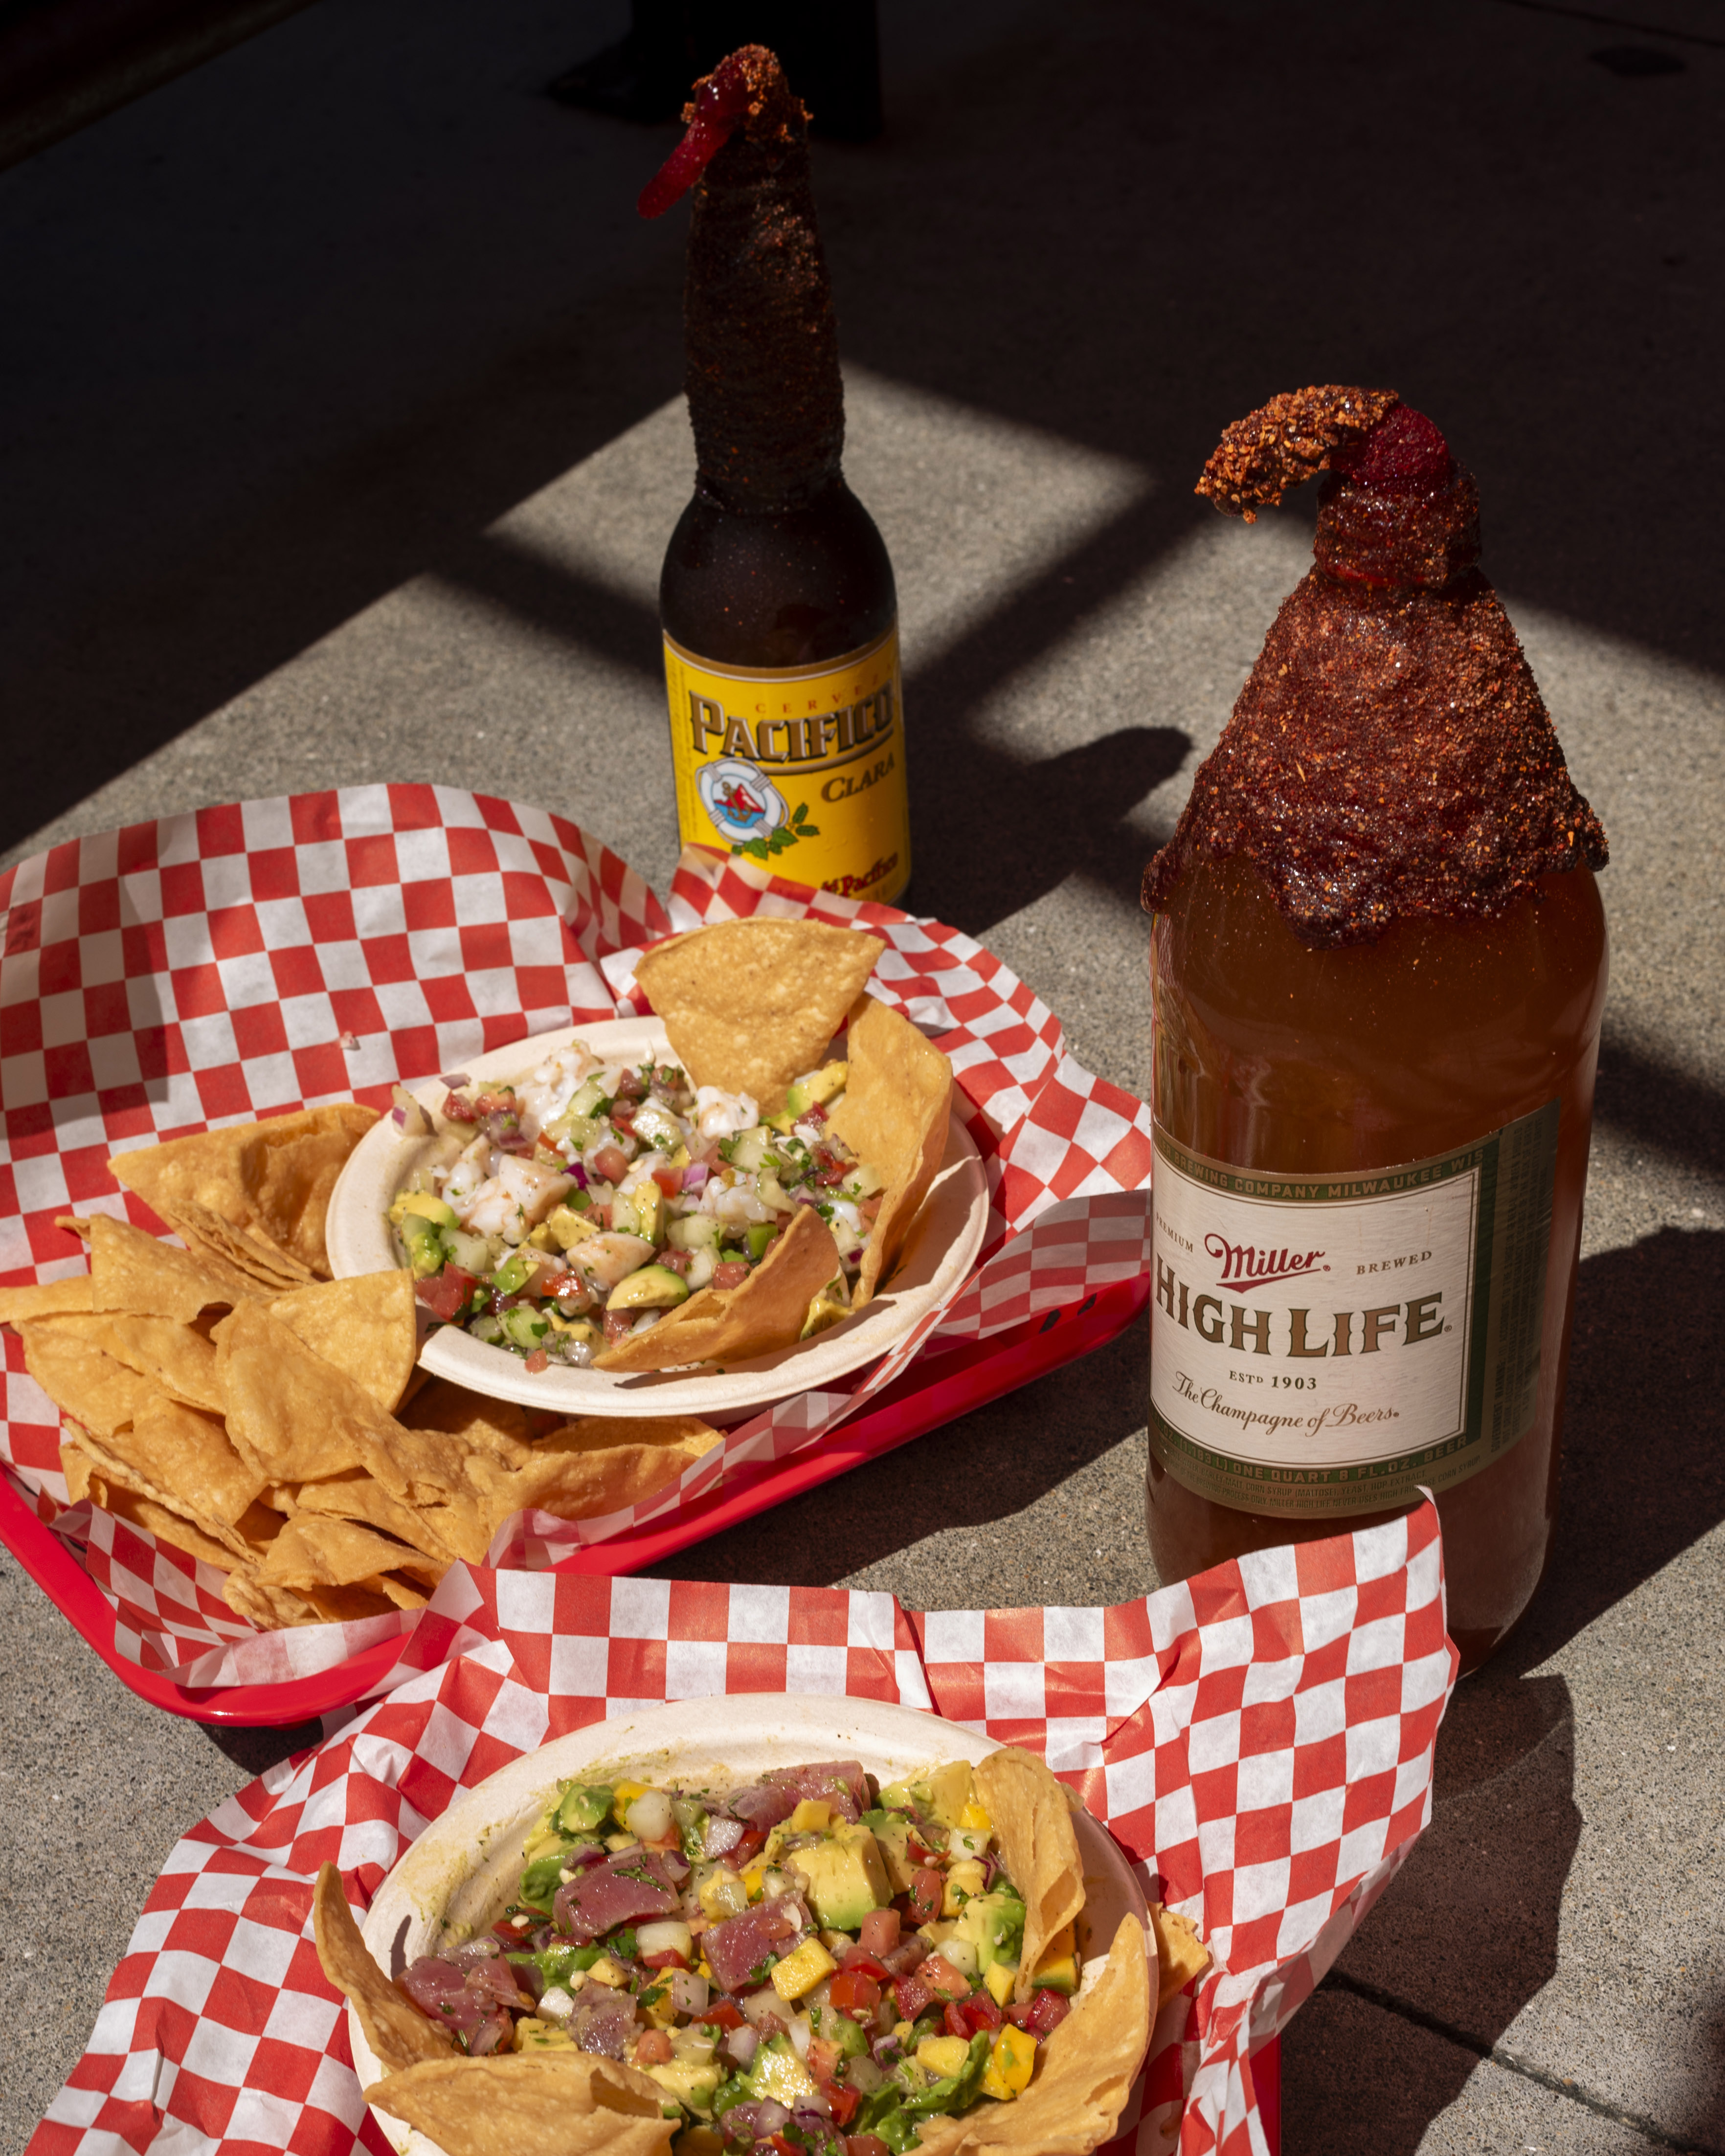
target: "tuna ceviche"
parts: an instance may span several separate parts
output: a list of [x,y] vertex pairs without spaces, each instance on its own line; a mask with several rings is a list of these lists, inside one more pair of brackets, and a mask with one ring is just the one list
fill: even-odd
[[1027,1905],[996,1855],[996,1835],[963,1761],[881,1789],[855,1760],[780,1769],[722,1796],[707,1789],[567,1782],[527,1837],[516,1896],[490,1933],[413,1962],[396,1983],[469,2056],[577,2049],[622,2061],[651,2076],[680,2124],[675,2156],[750,2150],[785,2156],[884,2156],[917,2147],[919,2122],[1015,2101],[1034,2080],[1042,2043],[1068,2015],[1081,1975],[1070,1922],[1047,1943],[1028,1984],[1019,1983]]
[[[826,1125],[845,1089],[847,1064],[833,1060],[791,1085],[783,1111],[766,1122],[751,1096],[696,1085],[674,1064],[603,1062],[578,1040],[511,1084],[452,1081],[438,1122],[438,1147],[388,1211],[401,1258],[415,1273],[418,1298],[434,1317],[526,1358],[531,1369],[555,1361],[584,1367],[607,1348],[652,1326],[700,1289],[742,1286],[801,1208],[813,1208],[832,1231],[840,1269],[809,1305],[803,1337],[845,1316],[886,1179],[850,1153]],[[424,1115],[409,1099],[398,1114]]]

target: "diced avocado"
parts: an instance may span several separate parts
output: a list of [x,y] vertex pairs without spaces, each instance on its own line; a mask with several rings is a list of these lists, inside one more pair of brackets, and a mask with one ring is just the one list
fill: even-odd
[[506,1338],[516,1346],[531,1352],[540,1345],[549,1328],[548,1320],[538,1312],[524,1306],[518,1306],[501,1313],[501,1322]]
[[980,1972],[985,1974],[997,1961],[1017,1961],[1020,1948],[1025,1912],[1024,1902],[996,1891],[971,1897],[957,1919],[958,1935],[968,1940],[976,1948]]
[[665,1240],[666,1205],[665,1196],[657,1183],[649,1179],[636,1187],[630,1195],[639,1226],[637,1230],[644,1239],[657,1245]]
[[828,1838],[812,1846],[790,1852],[787,1861],[809,1881],[809,1897],[822,1925],[845,1931],[855,1930],[869,1913],[891,1902],[892,1889],[874,1834],[860,1825],[839,1824]]
[[448,1255],[437,1226],[422,1215],[408,1214],[401,1224],[402,1237],[414,1276],[423,1278],[433,1276],[442,1270]]
[[972,1772],[968,1762],[960,1759],[942,1766],[927,1777],[926,1783],[917,1785],[919,1793],[926,1792],[927,1809],[938,1823],[947,1827],[957,1825],[966,1806],[972,1802]]
[[665,1265],[650,1263],[629,1276],[612,1291],[607,1302],[607,1310],[670,1307],[687,1299],[690,1291],[686,1281]]
[[720,1225],[713,1216],[701,1212],[673,1217],[667,1224],[666,1239],[673,1247],[691,1251],[717,1249],[720,1240]]
[[556,1810],[556,1823],[560,1832],[572,1835],[592,1834],[602,1830],[611,1814],[615,1790],[608,1785],[589,1785],[575,1781],[564,1789]]
[[814,2105],[817,2108],[821,2102],[813,2076],[798,2057],[788,2035],[776,2035],[758,2046],[748,2077],[750,2094],[756,2101],[769,2097],[793,2110]]
[[1052,1989],[1069,1996],[1076,1990],[1079,1975],[1073,1926],[1070,1922],[1053,1936],[1032,1974],[1032,1987]]
[[819,2012],[819,2029],[822,2036],[835,2046],[842,2056],[859,2056],[868,2049],[868,2038],[862,2026],[848,2015],[830,2007]]
[[524,1869],[517,1896],[518,1900],[549,1913],[555,1894],[562,1882],[562,1875],[564,1866],[564,1853],[562,1848],[534,1859]]
[[786,1111],[793,1122],[816,1104],[824,1106],[845,1087],[848,1077],[848,1062],[837,1059],[789,1086],[786,1097]]
[[[567,1203],[555,1208],[542,1224],[542,1229],[557,1249],[567,1252],[582,1240],[599,1232],[596,1224]],[[536,1238],[542,1230],[535,1230]]]
[[749,1259],[753,1263],[759,1263],[765,1256],[778,1232],[776,1224],[772,1223],[754,1223],[747,1228],[747,1243]]
[[402,1222],[411,1217],[420,1217],[439,1228],[454,1229],[460,1225],[455,1212],[447,1203],[428,1193],[413,1193],[398,1201]]
[[542,1306],[542,1312],[553,1332],[564,1337],[583,1342],[597,1348],[602,1337],[599,1327],[591,1321],[584,1318],[566,1319],[552,1305]]
[[610,1209],[611,1230],[619,1234],[635,1235],[639,1233],[639,1218],[632,1199],[619,1195],[612,1200]]
[[492,1276],[492,1284],[500,1294],[518,1294],[536,1269],[535,1260],[518,1249],[502,1262]]
[[710,2112],[721,2076],[716,2064],[702,2065],[675,2060],[669,2063],[651,2066],[644,2070],[679,2102],[692,2111]]
[[877,1848],[893,1892],[908,1892],[916,1866],[908,1854],[908,1843],[912,1830],[911,1822],[900,1813],[886,1813],[884,1824],[874,1830]]

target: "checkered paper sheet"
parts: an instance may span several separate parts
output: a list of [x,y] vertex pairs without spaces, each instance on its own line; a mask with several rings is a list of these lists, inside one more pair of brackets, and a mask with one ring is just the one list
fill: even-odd
[[1259,1553],[1146,1599],[1112,1607],[909,1614],[887,1594],[456,1568],[405,1650],[415,1675],[322,1743],[248,1786],[177,1845],[150,1895],[84,2056],[30,2145],[29,2156],[202,2156],[213,2151],[346,2156],[357,2143],[388,2156],[353,2076],[344,2014],[321,1977],[309,1934],[311,1882],[323,1860],[340,1864],[353,1902],[367,1906],[404,1848],[461,1793],[516,1758],[569,1731],[665,1701],[734,1694],[827,1693],[916,1706],[1042,1753],[1132,1855],[1147,1889],[1199,1923],[1215,1961],[1195,1991],[1163,2011],[1111,2156],[1266,2156],[1250,2053],[1291,2018],[1402,1862],[1430,1817],[1433,1748],[1459,1660],[1445,1635],[1441,1543],[1430,1502],[1402,1522],[1329,1540]]
[[[819,918],[875,932],[886,946],[870,987],[935,1039],[955,1065],[963,1111],[986,1167],[992,1210],[979,1267],[893,1352],[855,1377],[756,1413],[663,1492],[606,1517],[572,1523],[532,1513],[505,1525],[490,1563],[532,1568],[679,1511],[721,1480],[732,1487],[819,1440],[927,1353],[984,1337],[1143,1271],[1148,1261],[1148,1111],[1067,1056],[1056,1018],[995,956],[957,929],[784,882],[752,864],[691,850],[678,866],[669,914],[642,879],[588,832],[547,811],[440,788],[399,785],[237,803],[64,844],[0,875],[0,1282],[49,1280],[82,1270],[82,1250],[54,1220],[68,1211],[106,1210],[160,1232],[153,1216],[107,1174],[110,1153],[208,1127],[352,1096],[386,1106],[394,1082],[413,1083],[531,1034],[645,1008],[633,980],[640,951],[672,931],[756,913]],[[7,1333],[0,1395],[0,1467],[74,1544],[114,1608],[120,1652],[198,1687],[274,1681],[334,1668],[379,1640],[412,1633],[415,1614],[261,1634],[227,1609],[220,1574],[95,1508],[66,1504],[54,1410],[23,1371],[20,1342]]]

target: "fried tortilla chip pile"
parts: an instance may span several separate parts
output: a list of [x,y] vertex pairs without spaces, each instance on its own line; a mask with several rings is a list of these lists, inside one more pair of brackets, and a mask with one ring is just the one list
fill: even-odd
[[[724,922],[671,940],[644,956],[637,973],[682,1067],[695,1083],[752,1096],[764,1118],[781,1113],[792,1081],[819,1065],[839,1026],[849,1017],[847,1088],[830,1127],[852,1153],[884,1173],[887,1184],[862,1258],[851,1306],[865,1306],[899,1255],[944,1155],[953,1084],[949,1063],[906,1019],[862,991],[883,947],[875,937],[814,921],[755,918]],[[627,1373],[737,1361],[793,1344],[800,1337],[813,1300],[841,1268],[837,1244],[816,1213],[798,1212],[747,1281],[731,1289],[703,1288],[648,1330],[627,1336],[594,1358],[594,1368]]]
[[86,1499],[228,1573],[224,1596],[234,1610],[264,1628],[357,1618],[422,1605],[453,1560],[481,1561],[498,1526],[526,1507],[572,1518],[591,1517],[634,1503],[671,1481],[721,1436],[695,1419],[584,1420],[531,1442],[526,1414],[439,1379],[416,1386],[417,1323],[412,1276],[395,1270],[337,1281],[317,1279],[335,1132],[350,1151],[370,1111],[354,1111],[355,1122],[318,1125],[300,1117],[176,1141],[115,1162],[115,1169],[194,1242],[182,1250],[103,1214],[78,1223],[89,1239],[89,1275],[41,1286],[0,1289],[0,1319],[19,1332],[29,1373],[62,1413],[62,1466],[73,1501]]

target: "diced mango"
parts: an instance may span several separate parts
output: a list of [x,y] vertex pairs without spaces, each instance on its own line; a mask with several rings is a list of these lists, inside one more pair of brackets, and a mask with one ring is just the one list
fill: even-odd
[[941,2079],[955,2076],[963,2071],[968,2060],[969,2046],[968,2040],[956,2035],[924,2037],[917,2045],[915,2055],[917,2064]]
[[703,1912],[716,1922],[740,1912],[747,1906],[750,1891],[744,1880],[733,1871],[725,1867],[702,1883],[698,1897]]
[[913,2033],[913,2024],[907,2020],[901,2020],[896,2023],[892,2032],[901,2046],[909,2041]]
[[1069,1923],[1051,1938],[1033,1974],[1033,1985],[1055,1990],[1070,1996],[1077,1988],[1079,1974],[1073,1927]]
[[986,1885],[986,1871],[982,1861],[973,1859],[967,1859],[952,1865],[945,1874],[942,1899],[942,1914],[954,1917],[963,1910],[968,1900],[984,1892]]
[[983,2093],[1000,2101],[1013,2100],[1028,2087],[1034,2071],[1037,2046],[1035,2038],[1028,2032],[1009,2025],[1002,2028],[991,2047],[988,2063],[980,2083]]
[[575,2048],[572,2035],[562,2028],[531,2016],[524,2016],[516,2023],[512,2038],[513,2048],[518,2052],[542,2051]]
[[750,1867],[742,1876],[751,1902],[762,1898],[766,1867],[757,1865]]
[[661,1978],[648,1988],[649,1991],[656,1990],[660,1996],[649,2001],[644,1998],[638,2005],[650,2026],[662,2029],[673,2027],[675,2022],[676,2012],[668,1978]]
[[803,1799],[798,1803],[788,1821],[788,1831],[797,1834],[822,1832],[828,1827],[831,1816],[831,1806],[826,1800]]
[[834,1971],[839,1964],[817,1938],[807,1940],[773,1969],[770,1978],[774,1989],[786,2002],[793,2002],[814,1988],[823,1979]]
[[992,1832],[992,1820],[984,1807],[973,1800],[965,1805],[957,1823],[962,1828],[976,1831]]
[[586,1972],[588,1980],[617,1989],[626,1989],[629,1980],[628,1973],[608,1954],[603,1954]]
[[984,1974],[983,1982],[988,1991],[997,2005],[1004,2007],[1011,1999],[1018,1973],[1018,1965],[1004,1962],[992,1963]]

